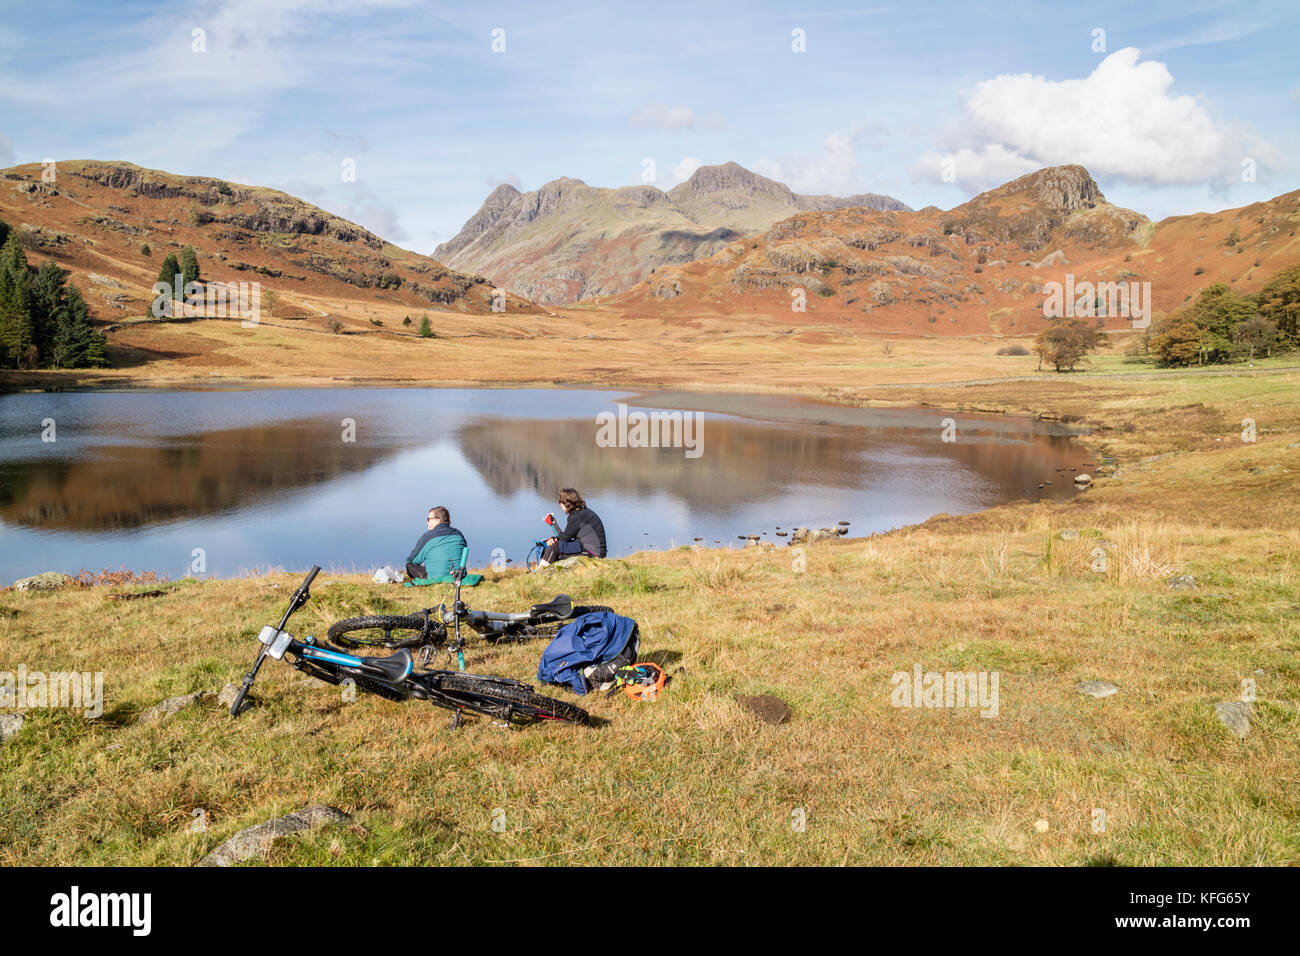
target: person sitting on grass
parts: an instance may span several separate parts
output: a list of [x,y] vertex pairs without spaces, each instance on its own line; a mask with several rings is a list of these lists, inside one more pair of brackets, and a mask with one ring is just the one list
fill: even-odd
[[462,551],[466,546],[465,538],[460,531],[450,526],[450,516],[447,507],[437,506],[429,510],[427,518],[428,530],[420,537],[406,561],[406,575],[412,579],[446,576],[453,570],[459,567]]
[[559,491],[557,502],[567,516],[567,524],[559,534],[548,539],[539,566],[544,566],[568,556],[583,554],[601,558],[607,557],[606,536],[602,521],[595,512],[589,509],[581,495],[574,488],[564,488]]

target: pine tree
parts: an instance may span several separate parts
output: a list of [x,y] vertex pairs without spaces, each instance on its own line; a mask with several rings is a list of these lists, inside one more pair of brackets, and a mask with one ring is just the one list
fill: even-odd
[[163,261],[157,281],[166,284],[172,291],[173,298],[181,298],[176,292],[175,286],[176,276],[182,272],[181,267],[177,260],[175,254],[169,252]]
[[19,244],[17,235],[11,233],[0,250],[0,364],[6,367],[17,367],[28,361],[33,347],[32,296],[32,281],[24,252]]
[[59,314],[59,321],[54,344],[54,367],[71,368],[103,367],[107,365],[105,337],[95,330],[91,321],[89,309],[79,289],[74,286],[68,289],[65,303]]
[[32,306],[33,340],[38,350],[41,365],[50,365],[60,311],[65,304],[66,292],[66,282],[69,272],[51,261],[47,261],[37,270],[33,283],[33,302]]
[[419,336],[428,338],[435,337],[427,315],[422,317],[419,327]]
[[182,276],[182,286],[187,285],[191,282],[197,282],[200,278],[200,270],[195,251],[192,247],[187,245],[182,249],[180,261]]

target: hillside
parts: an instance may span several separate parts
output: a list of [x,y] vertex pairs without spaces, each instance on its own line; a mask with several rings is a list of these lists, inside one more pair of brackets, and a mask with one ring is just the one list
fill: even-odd
[[[1085,168],[1065,165],[1031,173],[945,212],[932,206],[916,212],[853,208],[797,215],[778,222],[758,237],[728,243],[706,260],[657,269],[633,290],[604,304],[632,315],[742,315],[803,324],[831,322],[864,330],[945,335],[1034,333],[1041,325],[1045,282],[1064,282],[1068,272],[1078,281],[1150,282],[1155,315],[1177,308],[1204,286],[1222,280],[1245,292],[1257,291],[1276,271],[1299,262],[1300,191],[1225,212],[1170,218],[1154,224],[1141,214],[1109,204]],[[804,289],[807,315],[791,312],[793,291]],[[1109,328],[1129,328],[1129,320],[1112,315],[1104,320]]]
[[525,194],[506,184],[497,187],[457,236],[437,248],[434,254],[453,267],[487,275],[503,287],[540,303],[562,304],[625,291],[660,266],[707,257],[733,240],[758,232],[797,212],[857,207],[904,211],[908,207],[889,197],[871,194],[842,197],[799,195],[784,185],[733,163],[699,167],[689,179],[666,192],[648,184],[614,188],[591,187],[579,179],[560,178]]
[[[378,329],[362,318],[368,305],[415,312],[490,313],[492,286],[482,277],[451,270],[434,259],[396,247],[362,227],[280,191],[203,177],[180,176],[123,163],[73,161],[57,163],[54,182],[43,181],[41,164],[30,164],[0,171],[0,217],[18,233],[34,265],[49,259],[72,271],[72,282],[82,289],[97,317],[110,323],[145,316],[153,297],[150,291],[166,255],[190,244],[196,250],[204,280],[259,282],[263,293],[274,290],[281,299],[269,317],[323,331],[333,319],[345,330]],[[511,296],[506,305],[511,312],[536,312],[532,304]],[[132,335],[124,337],[148,347],[147,337]],[[390,334],[416,334],[395,328]]]

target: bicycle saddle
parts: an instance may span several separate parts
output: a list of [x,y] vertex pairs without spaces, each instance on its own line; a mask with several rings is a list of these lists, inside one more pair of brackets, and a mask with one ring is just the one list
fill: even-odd
[[530,613],[534,618],[551,617],[558,619],[567,618],[572,612],[572,604],[571,599],[568,595],[562,594],[556,596],[552,601],[542,604],[533,605],[530,609]]
[[391,683],[397,683],[405,679],[414,670],[414,662],[411,654],[408,649],[403,648],[393,655],[386,657],[372,657],[362,658],[367,669],[379,672],[383,678]]

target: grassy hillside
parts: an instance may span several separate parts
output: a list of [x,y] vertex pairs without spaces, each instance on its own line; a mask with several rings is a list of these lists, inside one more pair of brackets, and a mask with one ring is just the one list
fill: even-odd
[[[899,400],[1038,411],[1093,421],[1102,453],[1115,454],[1120,473],[1066,504],[1016,504],[867,539],[812,544],[797,571],[792,550],[646,553],[563,579],[502,573],[468,594],[473,605],[516,609],[565,589],[577,599],[609,604],[641,622],[645,654],[680,672],[658,704],[584,698],[601,726],[501,730],[484,721],[447,733],[444,712],[362,696],[354,703],[272,661],[262,670],[256,708],[235,722],[210,699],[150,727],[131,720],[161,698],[235,682],[253,657],[255,629],[277,616],[298,576],[181,582],[165,595],[118,602],[111,588],[0,596],[0,659],[36,668],[104,670],[107,706],[98,722],[63,711],[29,712],[24,728],[0,748],[0,863],[193,863],[238,829],[314,802],[351,812],[355,824],[281,842],[270,859],[285,864],[453,863],[1300,864],[1300,682],[1297,574],[1300,569],[1300,406],[1295,371],[1249,375],[1160,374],[1121,380],[1085,376],[940,389],[901,385]],[[1000,713],[891,707],[891,674],[922,669],[999,672]],[[415,607],[412,591],[324,573],[294,627],[318,634],[340,616]],[[540,647],[473,645],[469,669],[532,680]],[[1239,740],[1215,720],[1214,704],[1240,699],[1245,678],[1257,685],[1250,735]],[[738,695],[779,695],[794,711],[789,724],[766,725],[738,705]],[[1075,691],[1080,680],[1114,682],[1119,694],[1096,700]],[[1242,442],[1240,419],[1257,421],[1258,441]],[[208,830],[191,832],[194,809],[207,811]],[[1195,588],[1171,588],[1173,574],[1195,576]],[[1092,832],[1097,808],[1105,812],[1105,832]],[[1096,548],[1107,554],[1105,572],[1094,571]],[[495,811],[504,811],[504,833],[492,830]]]

